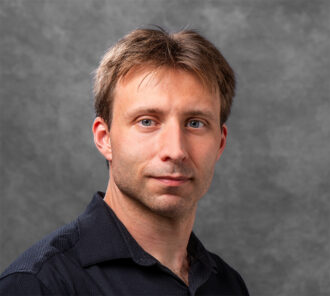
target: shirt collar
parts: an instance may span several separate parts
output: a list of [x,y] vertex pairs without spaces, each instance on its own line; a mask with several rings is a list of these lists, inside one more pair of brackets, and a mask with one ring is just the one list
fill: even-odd
[[82,266],[87,266],[111,260],[117,259],[132,258],[137,264],[144,265],[151,265],[157,262],[154,258],[144,251],[137,243],[104,200],[104,192],[97,192],[94,195],[92,200],[87,207],[84,213],[78,217],[79,233],[79,240],[76,245],[76,249]]
[[[76,247],[82,266],[87,266],[111,260],[118,259],[131,258],[139,265],[149,266],[158,263],[156,259],[141,248],[112,210],[103,199],[105,194],[102,192],[97,192],[88,206],[83,214],[78,217],[79,233],[80,238],[77,243]],[[214,260],[206,250],[194,233],[191,233],[187,249],[189,255],[192,260],[198,260],[202,263],[216,272],[217,266]]]

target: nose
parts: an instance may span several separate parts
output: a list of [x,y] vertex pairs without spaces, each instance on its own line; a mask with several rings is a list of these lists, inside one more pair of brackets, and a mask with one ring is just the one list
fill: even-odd
[[171,160],[175,162],[180,162],[184,161],[187,157],[186,145],[185,140],[184,131],[180,125],[180,123],[174,121],[163,125],[162,129],[159,136],[159,154],[162,161]]

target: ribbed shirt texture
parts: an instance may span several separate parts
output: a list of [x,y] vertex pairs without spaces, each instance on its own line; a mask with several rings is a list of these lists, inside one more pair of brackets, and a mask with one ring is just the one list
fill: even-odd
[[248,295],[247,289],[240,275],[220,258],[206,250],[192,231],[187,248],[190,261],[189,278],[189,287],[179,277],[140,247],[111,209],[104,201],[104,193],[97,192],[83,214],[72,222],[57,230],[40,241],[26,251],[4,271],[0,278],[0,295]]

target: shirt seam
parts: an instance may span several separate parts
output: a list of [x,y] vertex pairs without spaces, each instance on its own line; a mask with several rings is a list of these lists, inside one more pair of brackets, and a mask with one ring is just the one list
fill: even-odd
[[[11,272],[7,274],[3,277],[0,277],[2,279],[14,274],[24,273],[32,275],[41,283],[47,288],[47,287],[41,280],[38,276],[40,275],[42,269],[48,261],[54,257],[59,254],[63,254],[70,250],[74,248],[78,242],[80,238],[80,234],[78,225],[77,220],[79,219],[77,219],[74,221],[75,225],[75,230],[77,231],[78,235],[78,237],[72,246],[69,248],[62,250],[61,251],[57,249],[57,251],[42,262],[38,268],[37,267],[35,271],[34,272],[32,268],[29,272],[29,270],[20,270],[18,269]],[[49,289],[48,287],[49,291],[52,291]]]
[[32,271],[15,271],[8,274],[3,277],[0,278],[3,279],[4,279],[10,276],[21,274],[25,274],[33,276],[44,289],[51,294],[55,295],[55,293],[47,286],[38,278],[37,273],[33,273]]
[[57,252],[50,256],[44,261],[36,272],[36,276],[40,273],[43,266],[51,259],[55,256],[62,253],[63,254],[69,250],[70,250],[75,247],[80,238],[80,234],[79,232],[77,220],[75,220],[75,229],[77,230],[78,236],[77,240],[74,243],[71,247],[60,251],[60,250],[57,249]]

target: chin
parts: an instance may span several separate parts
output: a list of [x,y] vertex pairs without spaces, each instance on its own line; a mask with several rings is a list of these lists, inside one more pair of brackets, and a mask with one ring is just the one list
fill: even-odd
[[187,204],[187,200],[184,200],[184,197],[174,195],[167,194],[156,197],[157,201],[153,200],[152,204],[146,205],[149,209],[151,211],[155,214],[168,218],[181,218],[188,215],[193,213],[194,206],[189,203],[190,204]]

